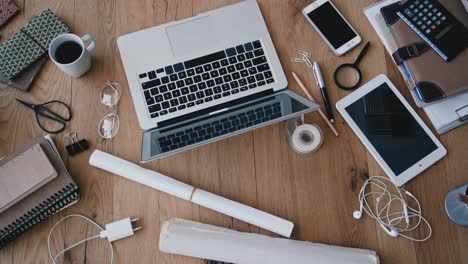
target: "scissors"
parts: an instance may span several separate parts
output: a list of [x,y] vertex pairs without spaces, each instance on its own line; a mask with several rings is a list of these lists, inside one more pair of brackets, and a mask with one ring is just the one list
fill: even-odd
[[[35,112],[36,119],[38,124],[41,129],[48,133],[55,134],[62,132],[65,128],[66,122],[71,120],[72,115],[71,110],[69,106],[63,102],[56,100],[51,101],[41,104],[36,104],[30,103],[19,99],[15,99],[20,103],[31,109]],[[39,117],[42,117],[56,122],[57,123],[62,124],[60,128],[56,130],[49,130],[44,127],[41,123]],[[47,106],[58,105],[56,104],[64,106],[68,113],[67,118],[51,110]]]

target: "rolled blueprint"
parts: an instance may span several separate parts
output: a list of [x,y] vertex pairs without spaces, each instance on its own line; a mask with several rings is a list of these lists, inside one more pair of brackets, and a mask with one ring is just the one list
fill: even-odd
[[151,170],[146,169],[125,160],[101,151],[95,150],[90,157],[89,161],[90,165],[94,166],[147,186],[175,196],[213,210],[262,228],[289,238],[294,226],[292,222],[286,220],[259,210],[214,194],[202,190]]
[[333,246],[280,238],[274,238],[264,235],[245,233],[205,224],[179,219],[173,219],[164,222],[161,229],[159,245],[161,251],[168,253],[226,262],[244,264],[256,264],[260,263],[277,264],[293,263],[296,264],[309,264],[313,263],[328,264],[379,264],[379,258],[375,252],[367,250]]

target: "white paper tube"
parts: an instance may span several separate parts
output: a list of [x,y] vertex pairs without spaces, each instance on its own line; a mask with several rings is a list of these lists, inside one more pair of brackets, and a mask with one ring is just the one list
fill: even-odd
[[91,165],[118,175],[128,179],[167,193],[202,206],[211,209],[270,231],[288,237],[291,235],[294,226],[292,222],[286,220],[259,210],[202,190],[176,180],[156,172],[141,167],[137,165],[99,150],[95,150],[90,157],[89,163]]
[[225,198],[196,188],[192,198],[192,202],[202,206],[246,222],[260,227],[265,226],[269,228],[262,227],[285,237],[290,237],[292,231],[294,226],[293,223],[280,218],[258,210],[254,208],[245,205]]
[[374,251],[342,247],[278,238],[274,238],[263,235],[244,233],[214,226],[180,219],[172,219],[164,222],[161,229],[159,245],[161,251],[168,253],[226,262],[244,264],[256,264],[260,263],[279,264],[291,263],[298,264],[312,264],[316,263],[325,264],[379,264],[379,258]]
[[89,161],[90,165],[94,166],[139,183],[155,189],[163,191],[167,193],[185,200],[190,200],[194,187],[161,174],[144,168],[120,158],[98,150],[95,150],[91,155]]

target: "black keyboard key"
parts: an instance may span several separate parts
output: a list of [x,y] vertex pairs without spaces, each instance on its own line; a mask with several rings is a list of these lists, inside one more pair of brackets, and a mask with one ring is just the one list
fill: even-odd
[[205,102],[209,102],[213,100],[213,98],[212,97],[208,97],[204,99]]
[[223,79],[224,78],[219,77],[215,79],[215,83],[218,85],[220,85],[224,82]]
[[212,134],[216,132],[215,131],[214,127],[209,127],[206,129],[208,134]]
[[248,70],[250,75],[253,75],[257,73],[257,71],[255,67],[250,68]]
[[235,89],[231,91],[233,93],[231,94],[235,94],[239,93],[239,89]]
[[230,75],[227,75],[223,76],[223,78],[224,82],[228,82],[232,81],[232,79]]
[[240,88],[240,91],[244,91],[248,90],[248,87],[246,86],[244,86]]
[[143,83],[142,82],[142,87],[144,90],[154,87],[161,85],[161,83],[160,79],[157,79],[150,81]]
[[173,74],[169,76],[171,81],[173,82],[178,80],[177,74]]
[[148,108],[151,114],[152,113],[162,110],[161,109],[161,105],[159,104],[154,105],[149,106],[149,108]]
[[236,57],[230,57],[229,59],[229,63],[232,64],[238,63],[237,62],[237,61]]
[[259,57],[252,60],[252,62],[255,66],[256,65],[262,64],[267,62],[266,57],[264,56],[260,57]]
[[178,77],[181,79],[183,79],[187,77],[187,73],[184,71],[182,71],[178,73]]
[[219,73],[220,75],[224,75],[227,74],[227,69],[225,68],[221,68],[220,70],[219,68]]
[[244,66],[247,68],[248,68],[252,66],[252,62],[249,60],[248,60],[244,62]]
[[173,90],[176,89],[176,84],[174,83],[169,83],[168,86],[169,90]]
[[268,79],[267,78],[266,83],[273,83],[274,81],[274,79],[272,78]]
[[210,77],[209,73],[203,73],[202,75],[202,79],[205,80],[211,79],[210,78]]
[[261,81],[257,83],[259,87],[265,85],[266,84],[265,81]]
[[236,69],[239,71],[244,69],[244,67],[242,63],[239,63],[235,65]]
[[155,71],[151,71],[149,72],[148,73],[148,78],[151,80],[156,78],[156,72]]
[[195,143],[195,141],[193,140],[188,140],[187,143],[187,145],[190,145]]
[[214,93],[218,94],[219,93],[222,91],[220,87],[218,86],[213,88]]
[[203,66],[204,68],[204,70],[205,72],[213,70],[212,69],[212,68],[210,64],[207,64]]
[[190,92],[194,93],[194,92],[198,91],[198,89],[196,85],[192,85],[188,88],[190,88]]
[[191,102],[196,100],[196,96],[193,94],[189,94],[188,96],[188,100]]
[[258,57],[264,55],[264,53],[263,49],[258,49],[254,51],[255,58],[256,57]]
[[193,129],[196,131],[198,131],[202,129],[202,127],[200,126],[198,126]]
[[252,43],[249,42],[249,43],[244,44],[244,47],[246,51],[250,51],[253,50],[253,46]]
[[164,72],[164,69],[162,68],[160,68],[156,70],[156,73],[160,73]]
[[163,147],[168,147],[172,145],[172,141],[170,140],[164,140],[166,141],[159,140],[159,143],[160,147],[165,148]]
[[251,89],[255,88],[258,86],[254,83],[252,84],[251,84],[248,86],[250,90]]
[[159,115],[158,113],[153,113],[150,115],[152,119],[153,118],[160,116]]
[[242,70],[240,73],[242,77],[247,77],[249,75],[247,70]]
[[243,86],[247,85],[247,80],[245,79],[241,79],[238,81],[240,86]]
[[248,83],[251,84],[256,82],[255,77],[253,76],[249,76],[247,79]]
[[236,48],[237,53],[241,54],[239,53],[244,53],[245,51],[245,50],[243,45],[240,45],[236,46]]
[[144,91],[145,98],[148,99],[152,97],[149,91]]
[[208,96],[214,95],[213,94],[213,90],[211,89],[206,89],[205,91],[205,95]]
[[162,103],[161,106],[163,109],[166,109],[170,107],[170,106],[169,102],[166,101]]
[[193,77],[194,82],[197,83],[198,83],[202,81],[202,79],[200,75],[196,75],[198,76]]
[[254,48],[258,49],[256,48],[261,48],[261,42],[258,40],[257,40],[252,43],[254,47]]
[[194,83],[193,79],[189,77],[190,78],[185,79],[185,83],[187,86],[193,84]]
[[236,55],[236,51],[235,48],[228,48],[230,49],[226,49],[226,52],[227,56],[230,56],[228,57]]
[[196,67],[195,70],[196,73],[199,74],[203,73],[203,69],[200,65],[199,67]]
[[162,95],[158,95],[154,97],[155,101],[158,103],[163,101],[163,96]]
[[147,77],[147,73],[141,73],[140,75],[139,73],[139,78],[143,78]]
[[185,95],[189,93],[189,88],[185,87],[181,89],[182,96],[183,95]]
[[183,71],[185,69],[183,64],[182,63],[178,63],[178,64],[173,65],[175,71],[178,72]]
[[269,65],[266,63],[264,64],[262,64],[258,66],[257,67],[258,72],[261,72],[266,71],[270,69]]
[[216,131],[219,132],[223,130],[223,126],[221,125],[216,125],[215,128]]
[[162,116],[163,115],[165,115],[169,112],[166,110],[164,110],[158,113]]
[[203,82],[202,82],[198,84],[198,88],[200,89],[204,89],[207,88],[206,84]]
[[231,89],[230,88],[229,84],[223,84],[221,87],[223,91],[227,91]]
[[185,68],[188,69],[215,61],[225,58],[226,58],[226,54],[224,51],[221,51],[207,55],[194,59],[184,62]]
[[169,83],[170,80],[169,79],[166,75],[165,77],[162,77],[161,80],[162,84],[166,84]]
[[186,96],[183,96],[179,98],[179,100],[180,104],[184,104],[188,102],[186,101],[188,101]]
[[219,75],[218,71],[216,70],[214,70],[210,72],[211,77],[214,78],[218,77]]
[[164,93],[168,91],[168,89],[166,85],[163,85],[159,87],[159,91],[162,93]]
[[172,98],[172,96],[170,92],[168,92],[163,95],[165,100],[173,99]]
[[172,113],[178,110],[174,107],[169,109],[169,113]]
[[222,123],[228,122],[228,118],[224,118],[219,121]]
[[169,75],[173,73],[174,71],[173,72],[173,67],[171,66],[167,66],[166,68],[165,66],[165,71],[167,75]]
[[171,102],[170,103],[172,107],[179,105],[179,103],[177,99],[173,99],[169,101]]
[[181,140],[186,142],[187,141],[190,139],[189,136],[190,135],[185,135],[185,134],[181,136]]
[[176,82],[178,88],[184,87],[185,85],[184,81],[182,80],[180,80]]
[[228,90],[227,92],[223,92],[222,95],[224,97],[231,95],[231,94]]
[[180,137],[177,137],[172,139],[173,144],[179,144],[181,141]]
[[257,81],[265,80],[264,79],[264,78],[263,74],[259,73],[260,74],[255,75]]
[[227,59],[224,59],[220,61],[222,67],[223,66],[224,67],[228,65],[229,63]]
[[212,87],[216,85],[215,84],[214,80],[208,80],[206,83],[208,87]]
[[199,101],[198,99],[195,103],[198,105],[203,103],[204,102],[201,98]]
[[226,129],[228,129],[232,127],[231,123],[229,122],[227,122],[223,124],[223,128]]
[[222,135],[229,133],[228,132],[228,130],[223,130],[219,133]]
[[204,94],[203,92],[204,91],[200,91],[196,93],[197,99],[200,99],[206,96]]
[[244,54],[241,54],[237,56],[238,61],[241,62],[245,60],[246,59]]
[[217,62],[213,62],[212,65],[213,69],[217,69],[221,67],[220,62],[216,61]]
[[228,72],[231,73],[235,71],[236,71],[235,68],[235,66],[231,65],[227,67]]
[[187,107],[191,107],[195,106],[194,102],[191,102],[187,104]]
[[248,59],[252,59],[254,57],[253,52],[247,52],[246,55],[247,60]]
[[191,69],[187,70],[187,75],[190,77],[194,75],[195,75],[195,70],[194,69]]
[[181,94],[180,90],[176,90],[172,92],[173,97],[176,98],[174,97],[179,97]]
[[152,96],[159,94],[158,88],[153,88],[150,90],[151,94],[152,95],[154,95]]
[[271,71],[268,71],[264,72],[265,79],[266,78],[271,78],[272,76],[272,75]]
[[238,72],[234,72],[231,76],[232,76],[232,79],[236,80],[240,78],[240,74]]
[[237,88],[238,86],[239,88],[239,85],[237,81],[234,81],[230,83],[230,87],[233,89]]
[[146,98],[147,105],[151,105],[155,103],[155,101],[152,97],[147,99]]

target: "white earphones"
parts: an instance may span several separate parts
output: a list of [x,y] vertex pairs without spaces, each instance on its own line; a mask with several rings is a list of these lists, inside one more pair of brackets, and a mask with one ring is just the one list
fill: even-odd
[[[398,187],[388,178],[380,176],[373,176],[366,181],[359,192],[359,200],[360,206],[359,210],[353,212],[353,217],[356,219],[361,219],[363,212],[366,212],[369,216],[378,221],[379,224],[386,233],[392,237],[396,237],[401,236],[412,241],[421,242],[428,240],[432,234],[432,229],[429,223],[422,215],[419,201],[410,192]],[[402,233],[404,233],[412,231],[419,227],[422,221],[428,226],[429,233],[424,239],[413,238]],[[412,198],[417,205],[416,209],[408,205],[403,196],[402,190],[408,197]],[[390,182],[393,187],[397,191],[397,195],[391,193],[388,188],[386,182]],[[368,201],[373,196],[377,196],[375,200],[374,211]],[[413,224],[411,224],[410,218],[415,218],[418,220]]]

